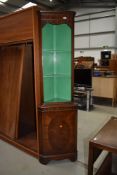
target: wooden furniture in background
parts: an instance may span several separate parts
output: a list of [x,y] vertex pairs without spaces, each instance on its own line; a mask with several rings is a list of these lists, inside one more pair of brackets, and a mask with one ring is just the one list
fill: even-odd
[[[74,19],[74,12],[40,12],[37,7],[31,7],[31,8],[13,13],[6,16],[0,17],[0,83],[0,138],[12,144],[26,152],[40,159],[40,162],[45,164],[51,160],[68,159],[75,161],[77,157],[77,110],[76,106],[73,102],[73,53]],[[61,84],[63,85],[64,89],[61,89]]]
[[111,155],[112,153],[117,154],[117,141],[116,137],[117,133],[117,118],[113,117],[112,117],[99,132],[95,136],[95,137],[90,140],[89,145],[89,152],[88,169],[88,175],[93,175],[93,168],[94,162],[95,162],[102,151],[105,150],[109,152],[108,156],[107,156],[102,165],[98,171],[96,175],[112,175],[112,159]]
[[86,57],[80,56],[82,57],[75,57],[74,60],[74,68],[81,68],[92,69],[94,64],[94,57]]
[[113,107],[117,100],[117,77],[111,76],[113,77],[92,77],[92,84],[93,92],[93,96],[98,97],[111,98],[112,100],[112,105]]
[[117,54],[113,54],[112,53],[111,58],[109,62],[109,69],[115,73],[116,75],[117,73]]
[[[111,59],[108,59],[107,62],[108,60],[108,65],[104,64],[106,65],[101,64],[101,58],[99,61],[99,66],[95,66],[96,70],[103,71],[111,71],[114,73],[112,74],[117,74],[117,54],[111,54]],[[104,60],[106,61],[106,59]]]

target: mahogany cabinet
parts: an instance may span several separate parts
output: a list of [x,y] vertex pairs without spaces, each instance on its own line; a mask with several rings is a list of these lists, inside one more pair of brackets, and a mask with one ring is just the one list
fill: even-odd
[[18,148],[38,158],[42,164],[46,164],[51,160],[69,159],[74,162],[77,158],[77,108],[73,102],[73,61],[74,53],[73,55],[74,43],[73,39],[74,33],[74,12],[40,12],[37,7],[33,7],[16,12],[6,16],[0,17],[0,83],[0,138],[14,145]]
[[76,115],[77,115],[75,107],[71,104],[63,104],[63,106],[61,105],[56,104],[52,104],[50,105],[42,105],[39,109],[39,117],[40,115],[39,122],[39,136],[41,141],[40,144],[40,161],[46,164],[49,160],[54,159],[63,159],[68,158],[72,161],[75,161],[77,158],[77,151],[76,153],[77,147],[77,134],[76,136],[77,130],[77,124]]

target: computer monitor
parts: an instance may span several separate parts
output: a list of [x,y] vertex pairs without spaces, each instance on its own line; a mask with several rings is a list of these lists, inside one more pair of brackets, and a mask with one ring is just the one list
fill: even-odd
[[74,69],[74,82],[75,86],[77,86],[82,87],[82,86],[87,88],[91,88],[92,86],[92,69]]
[[109,61],[111,58],[111,51],[102,51],[101,54],[101,66],[108,66],[109,65]]

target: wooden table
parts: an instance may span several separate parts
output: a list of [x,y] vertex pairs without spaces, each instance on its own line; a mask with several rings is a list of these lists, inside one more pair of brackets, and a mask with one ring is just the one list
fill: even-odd
[[108,98],[112,99],[112,106],[114,106],[116,104],[117,100],[117,76],[103,76],[101,77],[93,77],[92,80],[92,86],[94,91],[93,92],[93,96],[97,97]]
[[[105,125],[97,134],[94,138],[90,140],[89,145],[89,152],[88,169],[88,175],[93,175],[93,169],[94,163],[102,151],[105,150],[109,152],[110,155],[112,153],[117,154],[117,118],[113,117],[105,124]],[[109,175],[109,170],[107,170],[105,171],[108,172]],[[107,175],[107,173],[104,173],[104,175]]]

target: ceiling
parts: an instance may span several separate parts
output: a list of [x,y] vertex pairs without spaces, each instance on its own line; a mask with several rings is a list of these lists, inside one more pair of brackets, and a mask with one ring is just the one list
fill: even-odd
[[28,3],[33,3],[37,4],[40,8],[48,10],[68,10],[72,8],[104,8],[113,8],[117,6],[117,0],[52,0],[52,2],[49,1],[51,0],[0,0],[0,15],[2,15],[10,13],[17,10],[21,8],[22,9],[25,7],[22,7]]

